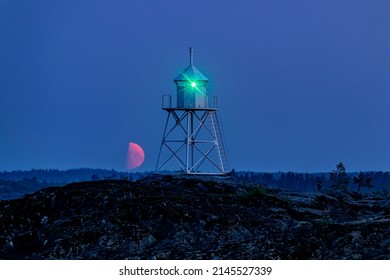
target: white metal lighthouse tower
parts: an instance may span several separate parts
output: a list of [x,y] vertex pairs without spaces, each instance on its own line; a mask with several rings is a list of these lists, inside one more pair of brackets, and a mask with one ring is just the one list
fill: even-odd
[[193,64],[193,49],[190,47],[190,65],[174,79],[177,88],[177,92],[176,96],[168,95],[163,95],[162,107],[168,114],[158,157],[156,168],[157,171],[161,171],[173,168],[179,168],[183,172],[189,174],[199,174],[222,175],[228,173],[228,164],[223,142],[223,137],[221,124],[218,118],[217,98],[209,99],[206,91],[206,87],[208,80]]

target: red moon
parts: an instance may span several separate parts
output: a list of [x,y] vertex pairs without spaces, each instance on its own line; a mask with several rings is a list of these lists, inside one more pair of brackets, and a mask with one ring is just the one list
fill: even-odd
[[144,161],[144,152],[142,148],[138,144],[131,142],[129,142],[128,149],[127,161],[127,165],[128,169],[134,169],[142,165]]

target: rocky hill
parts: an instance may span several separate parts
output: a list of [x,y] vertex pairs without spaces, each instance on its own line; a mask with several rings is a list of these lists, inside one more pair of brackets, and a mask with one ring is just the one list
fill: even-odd
[[16,200],[0,201],[0,259],[7,259],[390,259],[390,199],[352,193],[302,193],[263,188],[255,185],[243,185],[226,178],[171,176],[154,175],[135,182],[119,180],[73,183],[64,187],[51,187]]

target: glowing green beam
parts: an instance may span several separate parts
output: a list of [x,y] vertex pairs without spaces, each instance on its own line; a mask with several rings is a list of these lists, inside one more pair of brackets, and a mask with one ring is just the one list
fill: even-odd
[[189,84],[194,91],[195,89],[197,93],[202,94],[203,94],[203,93],[199,87],[198,86],[198,85],[195,80],[193,80],[189,77],[185,75],[183,75],[185,78],[189,83]]

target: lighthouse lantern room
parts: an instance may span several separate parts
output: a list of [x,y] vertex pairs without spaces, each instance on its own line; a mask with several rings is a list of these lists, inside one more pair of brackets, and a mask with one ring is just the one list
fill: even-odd
[[193,50],[194,49],[190,48],[190,65],[181,73],[174,79],[174,81],[177,87],[177,108],[207,108],[208,104],[208,99],[206,91],[206,87],[208,80],[193,64]]

